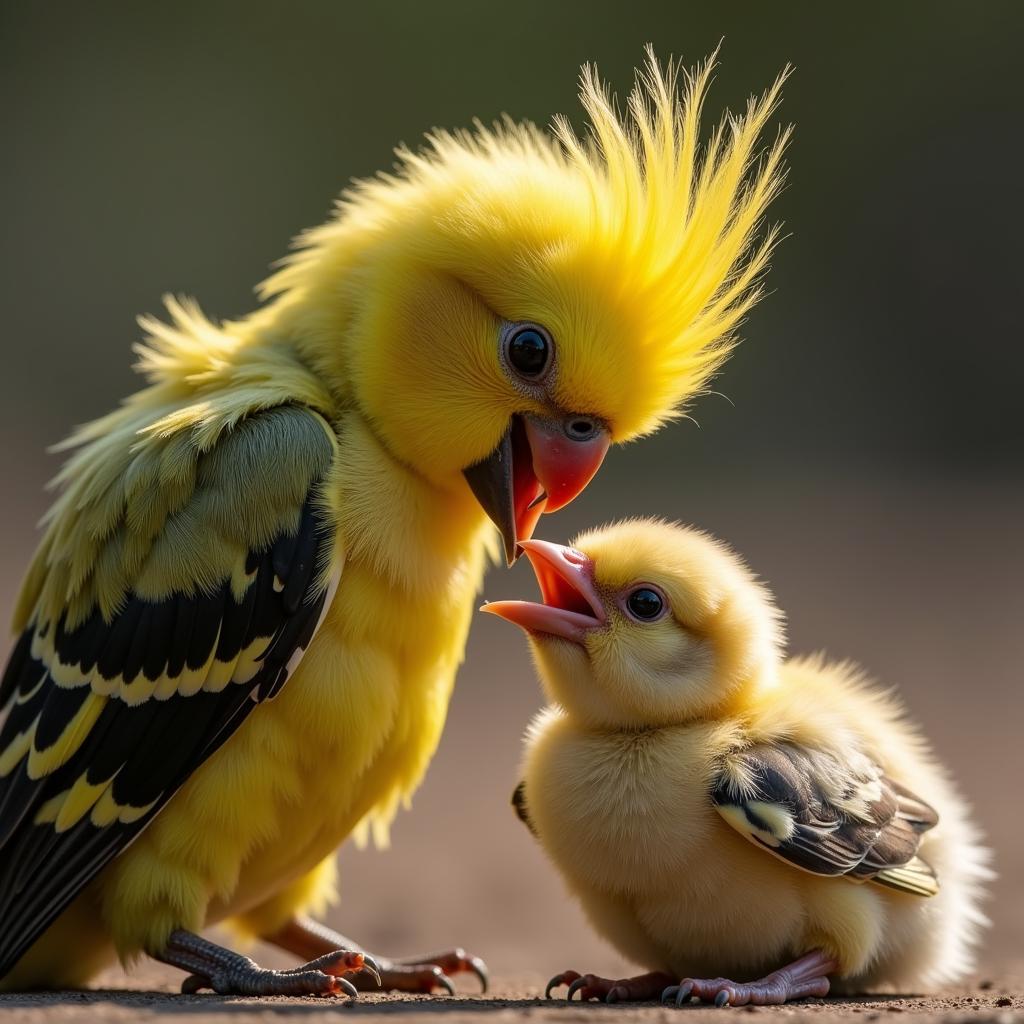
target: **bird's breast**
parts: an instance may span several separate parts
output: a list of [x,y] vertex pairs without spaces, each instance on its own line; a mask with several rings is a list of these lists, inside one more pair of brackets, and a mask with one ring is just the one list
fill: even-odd
[[527,757],[527,795],[529,810],[547,850],[559,864],[571,865],[586,876],[588,884],[616,891],[633,891],[643,879],[643,887],[675,884],[693,861],[701,858],[720,824],[708,798],[708,782],[716,749],[714,726],[696,725],[685,728],[612,733],[577,730],[563,718],[537,736]]
[[[193,796],[168,806],[165,812],[187,816],[193,808],[236,806],[239,820],[229,849],[219,830],[224,871],[238,863],[238,882],[212,914],[223,917],[251,907],[315,867],[364,822],[381,841],[397,808],[416,788],[439,741],[485,563],[485,543],[479,510],[474,520],[458,508],[447,508],[438,495],[394,464],[357,417],[344,424],[340,456],[331,473],[327,498],[335,506],[339,549],[345,556],[339,585],[310,646],[278,696],[255,709],[244,724],[188,783]],[[179,830],[191,833],[198,822],[181,822]]]

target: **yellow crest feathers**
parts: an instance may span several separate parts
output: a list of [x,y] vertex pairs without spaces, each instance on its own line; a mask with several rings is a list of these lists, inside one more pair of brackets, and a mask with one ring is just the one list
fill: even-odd
[[782,155],[789,136],[788,128],[762,153],[760,137],[777,104],[787,71],[740,115],[727,114],[702,143],[701,113],[715,58],[688,72],[672,61],[663,67],[649,49],[623,113],[618,111],[592,65],[582,68],[580,97],[590,128],[581,137],[561,115],[548,132],[507,118],[490,128],[477,122],[471,131],[433,131],[422,150],[399,149],[396,172],[357,183],[341,195],[335,217],[298,238],[298,249],[262,287],[263,298],[290,293],[297,300],[319,293],[335,301],[346,279],[354,308],[371,292],[365,275],[394,279],[401,260],[411,260],[466,284],[500,317],[544,322],[559,343],[565,406],[604,415],[617,442],[648,432],[676,414],[703,387],[731,349],[737,325],[760,295],[760,283],[779,230],[758,231],[766,208],[783,183]]
[[650,342],[658,347],[665,392],[660,398],[664,408],[674,408],[701,389],[731,349],[734,329],[761,294],[759,283],[780,233],[774,226],[757,242],[757,230],[767,206],[785,181],[781,158],[792,129],[784,129],[756,166],[760,135],[777,105],[788,67],[764,95],[750,100],[743,116],[726,115],[701,147],[701,112],[715,63],[715,54],[694,71],[684,71],[672,60],[662,69],[649,46],[646,65],[638,71],[625,116],[618,114],[593,65],[584,66],[581,78],[581,101],[590,123],[590,138],[581,141],[564,117],[555,118],[555,135],[567,153],[572,167],[587,178],[593,198],[593,240],[616,257],[656,327]]

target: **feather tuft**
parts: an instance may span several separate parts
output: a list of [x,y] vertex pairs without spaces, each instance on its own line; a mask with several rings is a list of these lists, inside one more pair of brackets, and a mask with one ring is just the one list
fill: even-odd
[[[507,118],[489,128],[477,122],[471,131],[434,131],[421,150],[399,149],[396,171],[356,183],[342,195],[334,219],[301,235],[295,251],[261,287],[262,298],[293,296],[298,303],[321,289],[337,294],[337,268],[396,262],[396,236],[426,264],[470,286],[502,317],[543,321],[558,337],[579,347],[560,368],[569,409],[582,394],[611,422],[618,442],[652,431],[668,419],[684,415],[688,401],[703,390],[735,344],[737,328],[762,293],[761,281],[780,236],[778,226],[762,230],[765,210],[784,184],[783,154],[791,133],[787,127],[765,148],[760,140],[777,107],[788,69],[740,114],[727,113],[702,143],[702,111],[715,64],[715,55],[691,71],[672,61],[662,66],[651,48],[621,112],[592,64],[582,68],[579,98],[590,127],[580,135],[564,115],[555,116],[550,132]],[[624,354],[602,377],[594,365],[616,348]],[[631,396],[623,409],[614,399],[625,392]]]

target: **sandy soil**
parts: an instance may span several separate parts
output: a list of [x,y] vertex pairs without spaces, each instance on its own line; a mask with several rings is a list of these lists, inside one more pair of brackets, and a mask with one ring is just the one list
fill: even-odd
[[[872,1022],[887,1014],[912,1014],[915,1023],[1014,1024],[1024,1020],[1024,967],[1004,978],[980,979],[959,990],[926,999],[900,996],[810,1000],[784,1007],[721,1010],[695,1004],[683,1010],[646,1004],[608,1006],[594,1002],[586,1005],[536,999],[544,980],[539,977],[498,978],[490,995],[440,998],[361,995],[357,1003],[310,998],[236,999],[208,995],[180,996],[154,990],[106,989],[84,992],[0,997],[0,1019],[11,1024],[100,1020],[113,1022],[155,1020],[183,1014],[194,1024],[217,1020],[240,1024],[286,1020],[312,1024],[345,1017],[397,1017],[405,1024],[430,1021],[454,1024],[482,1020],[494,1024],[515,1020],[568,1022],[627,1019],[642,1022],[678,1020],[678,1014],[694,1015],[693,1021],[747,1013],[797,1020],[813,1016],[816,1021],[843,1019]],[[167,979],[147,974],[133,979],[138,984],[167,987]]]

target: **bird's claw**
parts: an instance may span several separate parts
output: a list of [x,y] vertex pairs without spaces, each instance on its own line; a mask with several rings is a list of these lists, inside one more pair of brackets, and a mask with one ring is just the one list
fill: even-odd
[[403,965],[414,966],[429,964],[439,968],[445,976],[461,973],[471,973],[477,978],[480,984],[482,993],[487,993],[489,985],[489,971],[482,958],[468,954],[462,947],[447,952],[418,958],[414,961],[403,961]]
[[429,963],[417,963],[385,966],[381,974],[381,987],[386,990],[428,995],[440,989],[447,995],[453,997],[457,994],[453,981],[440,966]]
[[704,979],[685,978],[677,985],[671,985],[663,990],[661,1000],[663,1004],[674,1004],[680,1007],[694,999],[717,1006],[778,1005],[792,1000],[810,997],[822,997],[828,994],[829,984],[827,977],[809,969],[805,975],[797,974],[787,967],[754,982],[740,983],[726,978]]
[[565,999],[571,1002],[578,992],[581,1003],[600,998],[607,1004],[615,1004],[623,1002],[642,1002],[656,999],[669,977],[663,973],[656,972],[629,978],[610,979],[591,974],[581,975],[578,971],[568,970],[551,977],[545,989],[545,998],[551,999],[553,989],[563,985],[568,986]]
[[194,973],[187,976],[182,982],[180,988],[181,994],[189,995],[197,993],[205,988],[214,988],[210,978],[204,975]]
[[358,998],[359,993],[355,986],[345,978],[337,977],[335,980],[335,985],[332,991],[336,995],[339,991],[352,999]]
[[565,997],[567,1001],[572,1001],[576,993],[581,993],[581,1001],[587,1001],[596,993],[592,992],[582,992],[582,990],[595,987],[601,980],[592,975],[582,975],[578,972],[573,970],[566,970],[552,977],[548,982],[545,988],[545,999],[552,999],[552,990],[563,985],[569,986]]
[[554,989],[563,985],[570,985],[582,976],[579,973],[571,970],[567,970],[553,976],[548,982],[545,988],[545,998],[550,1000]]
[[424,968],[424,974],[419,983],[421,987],[416,990],[428,995],[438,988],[443,988],[446,995],[455,995],[455,982],[436,966]]
[[[566,1001],[572,1001],[575,994],[583,989],[587,987],[587,978],[584,976],[576,979],[569,985],[566,997]],[[581,1001],[584,999],[581,995]]]
[[685,979],[677,985],[668,986],[661,994],[661,1003],[670,1005],[674,1003],[677,1007],[681,1007],[689,1003],[693,998],[710,1000],[715,1006],[720,1008],[729,1005],[735,995],[723,978],[713,982],[698,982],[693,979]]
[[370,975],[380,986],[381,978],[378,964],[370,955],[360,951],[338,949],[299,966],[280,972],[286,975],[293,975],[313,970],[341,978],[343,974],[364,972]]
[[455,987],[453,982],[449,976],[443,972],[440,968],[436,968],[435,983],[444,988],[450,997],[454,997],[456,993]]
[[369,954],[362,953],[363,961],[361,969],[373,977],[379,987],[381,984],[381,979],[380,968],[376,961]]
[[470,955],[461,947],[448,952],[396,961],[385,961],[380,971],[381,985],[386,989],[411,992],[428,993],[439,987],[443,989],[451,996],[456,996],[455,987],[450,975],[461,973],[471,973],[478,979],[483,993],[487,992],[489,984],[489,973],[485,962],[479,957]]
[[674,1002],[676,1006],[681,1006],[690,1000],[694,986],[692,982],[687,981],[677,985],[672,985],[665,988],[661,995],[661,1003],[668,1004]]

